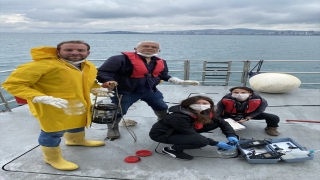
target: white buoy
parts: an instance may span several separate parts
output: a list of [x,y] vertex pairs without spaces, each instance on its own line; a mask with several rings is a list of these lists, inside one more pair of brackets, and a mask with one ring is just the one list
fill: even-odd
[[293,90],[297,88],[301,85],[301,81],[296,77],[288,74],[278,73],[262,73],[252,77],[249,79],[249,83],[252,89],[253,89],[260,92],[271,93],[285,93]]

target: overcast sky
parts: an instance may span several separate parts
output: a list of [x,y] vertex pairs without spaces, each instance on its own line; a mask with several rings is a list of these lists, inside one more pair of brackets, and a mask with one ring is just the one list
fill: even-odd
[[320,0],[0,0],[0,31],[3,32],[34,32],[48,32],[59,31],[63,32],[80,31],[98,32],[111,31],[130,31],[147,32],[171,30],[223,29],[242,28],[280,30],[313,30],[320,31]]

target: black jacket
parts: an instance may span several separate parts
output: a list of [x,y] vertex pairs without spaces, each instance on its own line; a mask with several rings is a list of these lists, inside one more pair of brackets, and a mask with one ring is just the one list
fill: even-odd
[[[169,108],[169,114],[163,119],[159,121],[153,125],[150,131],[149,136],[153,139],[152,137],[164,135],[162,136],[169,136],[172,134],[193,134],[203,132],[200,128],[200,130],[196,130],[194,127],[195,118],[193,117],[191,112],[185,110],[179,105],[175,106],[173,106]],[[235,132],[231,126],[227,122],[222,119],[214,118],[212,118],[213,122],[214,123],[219,127],[226,136],[227,137],[231,136],[235,136]],[[206,126],[208,126],[206,123],[204,126],[203,124],[203,129],[207,129]],[[208,131],[212,130],[213,129],[209,129]]]

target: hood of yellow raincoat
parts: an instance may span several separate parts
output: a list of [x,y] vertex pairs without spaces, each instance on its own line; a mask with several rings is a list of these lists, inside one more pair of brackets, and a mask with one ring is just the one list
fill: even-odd
[[57,52],[57,48],[49,46],[40,46],[38,47],[32,48],[30,53],[33,60],[37,61],[38,60],[50,59],[54,58],[54,59],[58,58]]

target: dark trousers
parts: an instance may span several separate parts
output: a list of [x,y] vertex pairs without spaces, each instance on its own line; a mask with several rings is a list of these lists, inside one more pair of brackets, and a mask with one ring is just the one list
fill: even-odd
[[[155,92],[143,93],[138,93],[134,92],[130,94],[122,94],[121,105],[122,110],[121,108],[122,115],[125,115],[132,104],[136,102],[140,99],[143,101],[144,101],[155,111],[164,111],[168,109],[168,107],[164,100],[162,99],[164,98],[162,93],[159,91],[153,91]],[[115,97],[111,97],[112,103],[118,105],[118,97],[114,96]],[[117,117],[121,117],[121,113],[120,115],[119,113]]]
[[197,133],[191,134],[179,134],[175,133],[171,134],[168,138],[163,135],[155,136],[157,135],[152,135],[152,139],[157,142],[169,144],[173,144],[172,148],[178,151],[182,151],[186,149],[197,149],[208,145],[209,143],[208,139],[200,134],[198,133],[206,132],[215,129],[219,127],[217,123],[211,123],[213,124],[208,124],[204,125],[202,129],[198,130],[197,129]]
[[[280,122],[280,118],[276,115],[263,112],[264,113],[262,113],[257,116],[251,119],[256,120],[265,120],[267,124],[267,127],[279,127],[278,124]],[[224,119],[228,118],[232,118],[230,116],[226,115],[220,117]]]

